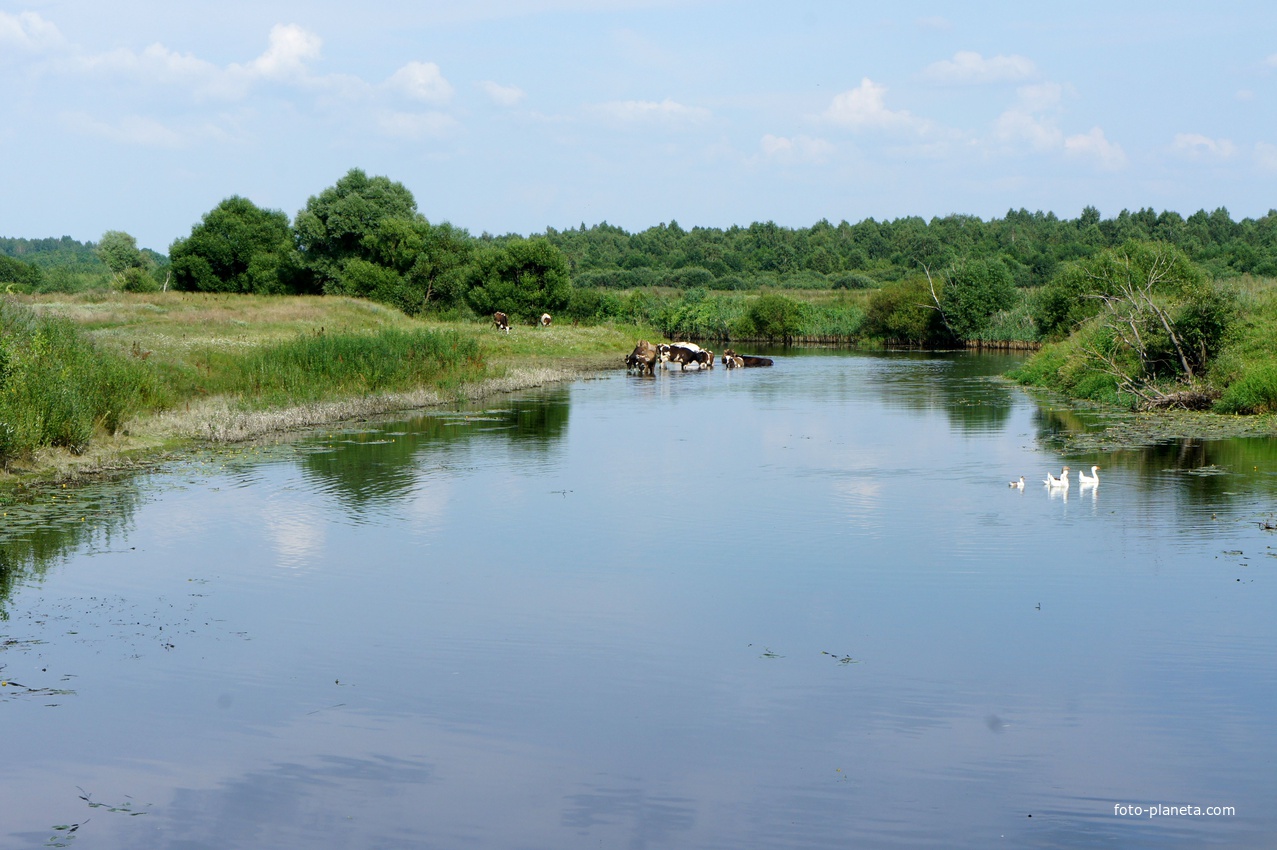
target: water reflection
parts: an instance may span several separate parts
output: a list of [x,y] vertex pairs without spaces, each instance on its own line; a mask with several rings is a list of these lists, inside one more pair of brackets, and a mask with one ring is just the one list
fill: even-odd
[[554,388],[506,401],[497,407],[469,407],[455,411],[433,412],[376,429],[365,429],[329,434],[303,447],[302,470],[323,489],[337,496],[345,507],[357,515],[412,498],[419,489],[421,468],[436,463],[456,465],[460,448],[471,449],[493,439],[509,444],[515,451],[536,457],[551,451],[564,436],[569,422],[570,396],[566,388]]
[[18,585],[38,580],[51,568],[77,552],[109,547],[126,532],[140,499],[136,481],[123,480],[119,482],[74,488],[46,487],[27,493],[27,502],[5,507],[0,522],[0,619],[8,619],[7,601]]
[[[6,730],[5,837],[18,847],[41,843],[51,826],[92,818],[78,838],[105,850],[141,847],[724,847],[1259,846],[1277,827],[1268,799],[1277,738],[1270,716],[1277,695],[1274,537],[1250,519],[1271,504],[1272,448],[1175,443],[1139,451],[1063,452],[1044,432],[1074,426],[995,376],[1005,364],[974,356],[779,354],[774,369],[622,376],[289,444],[266,460],[193,476],[180,469],[151,478],[106,547],[90,536],[49,551],[61,568],[13,588],[4,673],[29,686],[67,691],[0,699]],[[1113,802],[1233,804],[1236,819],[1124,822],[1112,816]],[[87,810],[74,785],[105,801],[147,805],[145,818]],[[1054,492],[1040,480],[1069,463],[1074,486]],[[1101,466],[1099,486],[1079,487],[1076,469]]]

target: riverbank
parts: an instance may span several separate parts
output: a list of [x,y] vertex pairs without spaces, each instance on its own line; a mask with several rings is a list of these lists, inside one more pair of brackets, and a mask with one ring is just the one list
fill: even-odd
[[[21,298],[17,303],[41,318],[53,317],[71,323],[103,358],[115,358],[146,367],[166,391],[163,406],[136,411],[111,432],[99,427],[89,440],[70,445],[42,445],[10,461],[0,474],[0,492],[48,483],[70,483],[149,466],[186,449],[209,443],[239,442],[389,414],[452,404],[574,379],[617,365],[639,328],[514,328],[508,335],[474,322],[422,322],[371,302],[341,298],[278,298],[180,293],[74,295]],[[373,352],[385,336],[407,338],[409,359],[426,343],[442,340],[445,351],[423,353],[421,359],[456,359],[449,369],[421,372],[394,365],[403,375],[386,377],[379,366],[353,363],[365,346]],[[282,381],[266,373],[277,364],[260,362],[264,352],[277,361],[281,354],[302,359],[347,360],[356,380],[342,382],[326,374],[332,363],[296,366]],[[319,347],[339,339],[345,347]]]

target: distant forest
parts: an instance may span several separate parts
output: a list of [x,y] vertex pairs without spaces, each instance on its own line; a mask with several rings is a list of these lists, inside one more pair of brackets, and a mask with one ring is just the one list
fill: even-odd
[[1243,275],[1277,276],[1277,209],[1258,219],[1233,220],[1225,208],[1189,215],[1146,209],[1104,220],[1093,206],[1076,219],[1061,219],[1050,213],[1011,210],[1002,218],[986,222],[975,216],[955,215],[938,218],[909,217],[880,222],[870,218],[856,224],[820,222],[809,228],[790,229],[768,222],[741,227],[684,229],[675,221],[632,234],[606,223],[562,231],[548,230],[546,236],[569,257],[574,283],[579,287],[631,288],[658,285],[715,289],[752,289],[765,285],[787,288],[871,288],[965,259],[1001,260],[1019,287],[1046,284],[1063,264],[1133,240],[1173,243],[1215,278]]
[[[1000,260],[1018,288],[1047,284],[1063,264],[1133,240],[1166,242],[1176,246],[1214,278],[1247,275],[1277,278],[1277,209],[1258,219],[1233,220],[1226,208],[1189,215],[1144,209],[1104,219],[1095,207],[1087,207],[1077,219],[1061,219],[1052,213],[1013,211],[987,222],[975,216],[953,215],[927,220],[920,217],[833,223],[823,220],[807,228],[790,228],[767,222],[727,228],[681,227],[675,220],[634,233],[606,223],[564,230],[549,228],[541,235],[566,255],[573,284],[578,288],[627,289],[658,287],[751,290],[766,287],[794,289],[868,289],[967,259]],[[87,278],[108,282],[112,274],[95,243],[63,238],[0,238],[0,284],[17,284],[30,292],[83,288]],[[168,257],[143,249],[146,266],[162,280]],[[507,244],[522,237],[483,235],[472,238],[477,246]]]

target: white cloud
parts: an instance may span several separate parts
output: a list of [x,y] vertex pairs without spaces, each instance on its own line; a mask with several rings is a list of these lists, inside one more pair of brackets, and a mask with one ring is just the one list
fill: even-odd
[[1043,154],[1062,153],[1073,158],[1092,160],[1105,170],[1119,170],[1127,164],[1127,157],[1121,146],[1108,140],[1101,128],[1095,127],[1085,134],[1066,135],[1060,126],[1064,88],[1053,82],[1021,87],[1017,91],[1017,102],[998,117],[993,126],[993,139],[1010,151],[1025,147],[1034,152]]
[[1017,55],[998,55],[987,59],[977,52],[962,51],[955,54],[952,59],[940,61],[926,67],[920,74],[922,80],[943,85],[973,85],[993,83],[1022,81],[1036,75],[1037,69],[1033,62],[1025,57]]
[[402,67],[389,78],[387,85],[392,89],[400,92],[412,99],[433,104],[442,104],[450,100],[454,92],[453,86],[444,78],[438,65],[432,62],[413,61]]
[[864,77],[859,87],[837,94],[823,115],[827,121],[856,131],[868,130],[923,132],[929,125],[925,120],[914,117],[906,110],[889,110],[885,104],[886,87]]
[[1191,159],[1201,159],[1205,158],[1224,159],[1232,157],[1236,152],[1236,146],[1228,139],[1214,139],[1200,134],[1180,133],[1175,136],[1172,145],[1172,150],[1176,153]]
[[6,45],[33,52],[43,51],[60,47],[64,44],[63,37],[56,26],[35,12],[23,12],[15,15],[0,11],[0,45]]
[[64,113],[61,121],[70,131],[126,145],[157,148],[181,148],[184,144],[184,139],[180,134],[156,120],[140,116],[125,116],[111,122],[100,121],[84,113]]
[[275,80],[299,79],[308,76],[307,62],[320,58],[322,40],[319,36],[293,24],[286,25],[278,24],[270,32],[268,49],[245,66],[232,66],[233,69],[242,68],[252,76]]
[[1277,173],[1277,145],[1263,142],[1258,142],[1255,146],[1255,156],[1256,162],[1261,169],[1267,172]]
[[478,83],[479,88],[495,103],[501,106],[510,107],[515,106],[525,97],[525,93],[522,89],[512,86],[504,86],[492,81],[485,80]]
[[1264,64],[1269,67],[1277,67],[1277,53],[1276,53],[1269,56],[1264,60]]
[[646,123],[650,122],[671,123],[697,123],[708,119],[711,115],[710,111],[699,107],[691,107],[678,103],[667,98],[661,102],[647,101],[617,101],[601,104],[598,108],[603,114],[615,120],[626,123]]
[[1035,151],[1044,152],[1058,149],[1063,144],[1063,134],[1058,125],[1062,87],[1051,82],[1021,87],[1017,92],[1017,102],[995,120],[994,135],[997,140],[1012,147],[1025,144]]
[[1119,145],[1108,140],[1100,127],[1093,127],[1088,133],[1070,136],[1064,140],[1065,151],[1069,156],[1093,159],[1105,170],[1119,170],[1127,164],[1127,158],[1123,150]]
[[801,135],[790,138],[767,134],[762,137],[760,144],[764,154],[768,157],[784,163],[808,163],[821,164],[834,152],[834,146],[826,140]]

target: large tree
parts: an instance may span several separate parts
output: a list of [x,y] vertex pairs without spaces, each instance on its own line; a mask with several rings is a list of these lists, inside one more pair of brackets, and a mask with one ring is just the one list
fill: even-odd
[[143,268],[146,264],[146,258],[137,246],[136,239],[125,231],[106,231],[99,241],[95,250],[97,255],[113,274],[117,276],[132,268]]
[[538,237],[530,239],[516,238],[501,246],[486,247],[477,252],[467,299],[476,313],[485,314],[499,310],[517,318],[526,319],[534,317],[542,312],[556,312],[566,307],[571,297],[572,287],[566,255],[546,239]]
[[290,272],[293,251],[288,217],[282,211],[262,209],[249,200],[239,196],[232,196],[204,215],[200,224],[193,226],[190,237],[176,240],[170,248],[174,286],[179,289],[202,291],[271,293],[295,291],[297,275]]
[[416,201],[410,191],[401,184],[383,176],[368,177],[361,169],[352,169],[333,186],[308,199],[306,207],[297,214],[294,227],[296,242],[304,266],[313,277],[318,287],[325,292],[342,292],[343,263],[354,258],[376,263],[369,241],[388,218],[413,222],[417,217]]

